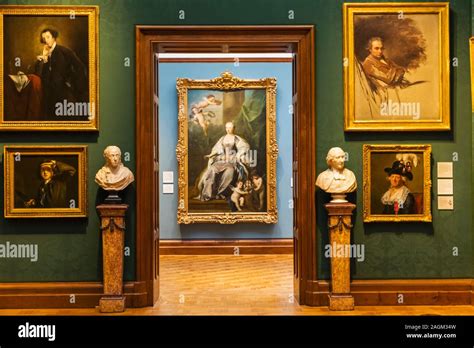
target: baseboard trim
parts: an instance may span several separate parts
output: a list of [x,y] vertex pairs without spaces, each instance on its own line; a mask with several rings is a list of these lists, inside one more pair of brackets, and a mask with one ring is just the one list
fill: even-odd
[[236,239],[230,240],[160,240],[160,255],[235,255],[237,252],[239,255],[250,254],[293,254],[293,239],[246,239],[244,240]]
[[[356,306],[378,306],[421,305],[474,305],[474,279],[414,279],[409,280],[355,280],[351,282],[351,292],[354,297]],[[330,282],[322,280],[318,281],[317,291],[313,291],[313,296],[307,296],[314,304],[307,303],[307,305],[314,306],[327,306],[329,303],[328,298],[330,286]]]
[[[354,280],[351,284],[351,292],[354,297],[356,306],[443,305],[474,305],[474,279],[437,279],[421,280]],[[67,308],[95,308],[103,294],[103,285],[99,282],[49,282],[45,283],[0,283],[0,309]],[[125,282],[124,287],[127,308],[147,307],[146,282]],[[306,306],[328,306],[328,299],[330,283],[324,280],[313,282],[312,288],[305,291]],[[401,298],[399,295],[403,295],[403,302],[399,302]]]
[[[103,296],[103,284],[99,282],[39,282],[37,283],[0,283],[0,308],[5,309],[50,308],[93,308],[98,306],[100,298]],[[124,293],[126,297],[126,307],[130,308],[147,306],[147,296],[145,282],[126,282],[124,285]]]

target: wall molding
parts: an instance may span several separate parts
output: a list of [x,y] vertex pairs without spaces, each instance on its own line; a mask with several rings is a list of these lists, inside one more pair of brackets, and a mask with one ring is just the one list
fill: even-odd
[[[235,58],[159,58],[159,63],[184,63],[197,62],[201,62],[205,63],[210,62],[217,63],[215,62],[232,63],[236,62]],[[238,58],[239,62],[273,62],[277,63],[282,62],[293,62],[293,59],[289,58]]]
[[238,251],[238,255],[251,254],[293,254],[293,239],[231,239],[227,240],[160,240],[160,255],[233,255]]
[[[351,282],[351,293],[354,297],[356,306],[390,306],[431,305],[474,305],[474,279],[398,279],[394,280],[355,280]],[[313,288],[310,298],[313,304],[308,304],[315,306],[327,306],[330,286],[330,282],[325,280],[319,280]],[[400,298],[399,295],[403,295],[403,303],[399,303]]]
[[[390,306],[431,305],[474,305],[474,279],[412,279],[408,280],[355,280],[351,282],[351,292],[354,297],[356,306]],[[49,282],[45,283],[0,283],[0,309],[62,308],[93,308],[98,306],[99,300],[103,293],[102,282]],[[307,283],[305,297],[309,306],[328,306],[328,296],[331,282],[324,280]],[[124,287],[127,308],[138,308],[147,306],[147,285],[143,282],[125,282]],[[400,294],[403,295],[403,303],[398,303]],[[71,295],[74,295],[74,303],[71,303]]]
[[[36,283],[0,283],[0,309],[7,309],[46,308],[93,308],[98,306],[100,298],[103,296],[103,284],[100,282],[40,282]],[[126,307],[130,308],[137,307],[145,307],[147,303],[146,283],[142,282],[124,282],[124,294],[126,298]]]

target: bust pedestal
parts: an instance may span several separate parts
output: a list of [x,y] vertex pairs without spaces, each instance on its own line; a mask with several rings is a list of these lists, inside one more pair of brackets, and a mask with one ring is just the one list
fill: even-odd
[[[329,203],[324,205],[328,212],[328,226],[330,237],[330,243],[332,251],[331,256],[331,292],[329,296],[329,306],[330,310],[354,310],[354,299],[350,292],[350,256],[345,251],[350,250],[350,234],[352,226],[351,221],[352,213],[356,206],[351,203]],[[337,250],[343,250],[345,255],[341,256]]]
[[104,204],[96,207],[99,212],[101,219],[100,229],[102,233],[103,249],[103,272],[104,294],[99,303],[99,308],[100,312],[110,313],[115,312],[123,312],[125,309],[125,298],[123,295],[123,262],[124,248],[125,214],[128,208],[127,204]]

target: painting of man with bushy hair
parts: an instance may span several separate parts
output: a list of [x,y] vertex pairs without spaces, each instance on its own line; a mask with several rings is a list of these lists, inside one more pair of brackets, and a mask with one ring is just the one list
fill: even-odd
[[389,12],[385,14],[358,14],[353,17],[354,22],[353,53],[355,116],[355,121],[412,121],[416,120],[427,121],[435,121],[441,119],[441,110],[440,91],[442,87],[440,79],[441,59],[439,22],[439,17],[435,14]]
[[361,4],[349,3],[344,5],[344,46],[345,104],[345,130],[401,130],[405,129],[422,130],[449,129],[449,24],[449,4],[404,4],[399,6],[382,4]]

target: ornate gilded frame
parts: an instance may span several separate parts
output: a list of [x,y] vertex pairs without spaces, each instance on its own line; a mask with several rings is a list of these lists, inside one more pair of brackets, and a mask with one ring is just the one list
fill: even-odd
[[[373,145],[363,144],[363,222],[432,222],[431,207],[431,145]],[[371,211],[371,183],[371,162],[372,154],[376,152],[379,153],[396,153],[403,152],[418,153],[422,155],[423,159],[423,214],[392,215],[374,214]]]
[[472,112],[474,112],[474,37],[471,37],[470,40],[470,64],[471,84],[471,98],[472,108]]
[[[87,217],[87,145],[58,146],[14,145],[16,146],[4,146],[4,208],[5,218],[78,218]],[[15,160],[21,159],[22,155],[52,156],[59,155],[73,155],[78,156],[78,166],[76,174],[78,178],[78,198],[77,207],[71,208],[14,208],[15,175],[14,164]]]
[[[99,131],[99,126],[99,31],[99,6],[94,6],[32,5],[5,5],[0,7],[0,131]],[[3,20],[5,15],[34,16],[88,16],[88,32],[89,60],[88,64],[89,80],[89,100],[92,112],[87,121],[6,121],[4,115],[4,105],[6,101],[4,99],[4,31]]]
[[[278,222],[276,186],[276,162],[278,154],[278,148],[276,138],[276,78],[250,79],[241,79],[234,76],[229,72],[224,72],[219,77],[209,80],[196,80],[185,78],[177,78],[178,104],[178,143],[176,149],[178,164],[178,201],[177,220],[179,224],[206,223],[232,224],[240,222],[265,223],[270,224]],[[225,212],[201,213],[189,212],[188,205],[188,117],[187,113],[188,107],[188,93],[189,89],[211,89],[225,91],[248,89],[264,89],[266,93],[266,134],[267,182],[266,186],[267,206],[267,212]]]
[[[390,3],[343,3],[343,37],[344,77],[344,131],[376,131],[380,132],[393,131],[447,131],[451,130],[450,117],[450,65],[449,42],[449,2],[423,3]],[[355,73],[354,34],[354,15],[369,14],[389,14],[387,13],[404,14],[435,14],[439,15],[438,28],[439,37],[438,44],[440,49],[438,78],[440,82],[439,101],[441,119],[436,121],[408,120],[401,120],[397,122],[390,120],[385,121],[373,120],[355,120]]]

